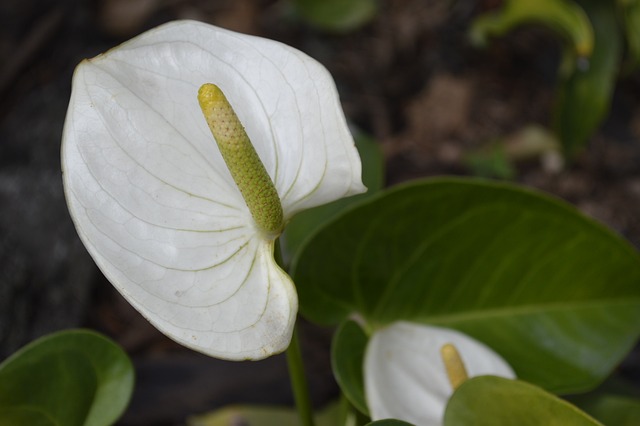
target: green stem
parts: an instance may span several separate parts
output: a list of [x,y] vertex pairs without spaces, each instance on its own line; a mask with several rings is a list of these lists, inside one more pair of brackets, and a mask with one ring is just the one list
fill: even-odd
[[302,426],[314,426],[313,413],[312,407],[309,395],[308,386],[301,354],[297,330],[297,325],[294,330],[291,342],[286,352],[290,377],[295,401],[301,421]]
[[[299,415],[302,426],[314,426],[313,411],[309,393],[309,389],[304,367],[298,336],[298,328],[296,324],[293,332],[290,344],[286,351],[286,355],[291,383],[295,402]],[[281,251],[280,242],[276,240],[274,250],[274,257],[277,263],[285,270]]]

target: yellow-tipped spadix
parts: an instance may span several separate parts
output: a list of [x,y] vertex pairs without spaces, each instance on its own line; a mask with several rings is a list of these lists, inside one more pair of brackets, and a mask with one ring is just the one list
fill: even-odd
[[447,344],[443,345],[440,350],[450,384],[455,391],[462,383],[468,379],[468,374],[465,366],[458,351],[454,345],[448,342]]
[[283,227],[283,211],[277,191],[244,128],[224,94],[219,87],[213,84],[208,83],[201,86],[198,92],[198,100],[208,125],[215,139],[226,164],[248,207],[258,227],[268,235],[275,237],[279,235]]

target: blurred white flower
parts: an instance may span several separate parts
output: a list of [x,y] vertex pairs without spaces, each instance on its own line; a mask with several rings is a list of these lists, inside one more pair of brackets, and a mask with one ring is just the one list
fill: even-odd
[[401,420],[421,426],[438,426],[442,424],[447,402],[454,390],[447,374],[444,362],[441,355],[441,348],[447,344],[451,344],[456,348],[465,367],[469,378],[481,375],[492,375],[515,379],[514,371],[501,357],[485,345],[455,330],[406,322],[396,322],[389,326],[375,332],[368,344],[365,355],[364,375],[366,400],[372,420],[392,418]]
[[68,207],[80,237],[100,269],[124,297],[163,333],[184,345],[218,358],[237,360],[260,359],[287,349],[297,313],[297,297],[292,281],[273,260],[274,236],[260,232],[218,149],[198,103],[197,94],[201,84],[213,83],[222,89],[237,114],[278,192],[286,223],[296,212],[364,191],[361,179],[361,163],[345,121],[332,77],[319,63],[297,50],[273,41],[240,34],[194,21],[178,21],[155,28],[106,53],[82,62],[75,71],[71,98],[63,132],[62,157],[63,178]]

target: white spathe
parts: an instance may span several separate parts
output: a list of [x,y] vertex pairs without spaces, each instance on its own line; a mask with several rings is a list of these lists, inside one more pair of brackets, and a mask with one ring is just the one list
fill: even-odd
[[449,329],[406,322],[397,322],[374,333],[366,348],[364,370],[365,393],[368,407],[373,420],[392,418],[401,420],[421,426],[438,426],[442,425],[446,405],[453,392],[440,352],[441,347],[448,343],[454,344],[459,353],[470,377],[482,375],[492,375],[515,379],[514,371],[499,355],[485,345],[460,332]]
[[98,266],[120,293],[163,333],[182,344],[209,355],[229,360],[260,359],[287,349],[297,313],[297,296],[291,279],[277,265],[273,257],[274,242],[257,231],[251,215],[224,162],[198,105],[197,92],[202,83],[214,83],[222,89],[242,122],[280,196],[286,221],[299,211],[364,191],[361,179],[361,162],[346,124],[334,83],[326,69],[307,55],[278,42],[236,33],[195,21],[176,21],[156,28],[77,66],[73,79],[72,93],[63,132],[62,155],[63,180],[68,206],[79,235]]

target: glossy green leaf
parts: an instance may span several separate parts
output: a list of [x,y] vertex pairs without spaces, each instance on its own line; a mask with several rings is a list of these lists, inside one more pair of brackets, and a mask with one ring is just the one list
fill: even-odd
[[374,16],[378,8],[378,0],[293,0],[297,12],[308,22],[314,26],[324,30],[336,32],[345,32],[356,29],[370,21]]
[[306,240],[322,226],[330,221],[347,208],[356,203],[370,197],[379,191],[384,183],[384,161],[380,147],[374,140],[362,134],[356,134],[355,141],[362,163],[362,180],[367,189],[366,193],[342,199],[298,213],[286,226],[282,239],[286,263],[300,250]]
[[615,3],[597,0],[583,0],[581,3],[589,15],[595,31],[595,42],[593,52],[589,59],[585,59],[565,78],[561,79],[553,114],[554,127],[562,144],[566,158],[572,158],[582,150],[592,134],[606,117],[609,111],[613,90],[622,52],[622,42],[615,10]]
[[0,364],[0,424],[87,426],[109,425],[114,423],[126,408],[132,392],[134,377],[133,368],[127,355],[114,343],[98,333],[86,330],[70,330],[48,335],[29,344]]
[[480,376],[469,380],[462,384],[454,393],[449,402],[445,413],[444,426],[535,426],[539,425],[552,426],[603,426],[571,404],[537,387],[525,382],[490,376]]
[[488,345],[509,362],[518,377],[557,392],[573,392],[587,390],[602,380],[627,353],[640,334],[640,256],[628,243],[563,202],[520,187],[477,180],[449,178],[428,180],[397,187],[351,209],[323,229],[310,240],[293,264],[293,276],[297,286],[302,314],[312,321],[323,324],[336,324],[356,312],[372,327],[401,320],[427,323],[457,329]]
[[586,14],[576,3],[570,0],[507,0],[501,8],[496,11],[482,15],[475,20],[470,31],[470,37],[475,44],[482,46],[487,44],[489,37],[503,35],[520,25],[534,23],[543,25],[557,32],[571,43],[575,52],[581,56],[590,56],[593,46],[593,30]]
[[342,391],[351,403],[355,407],[363,413],[368,415],[368,410],[364,392],[363,364],[366,346],[368,341],[368,337],[362,329],[356,322],[350,320],[343,323],[336,332],[333,339],[331,351],[331,359],[334,376]]

